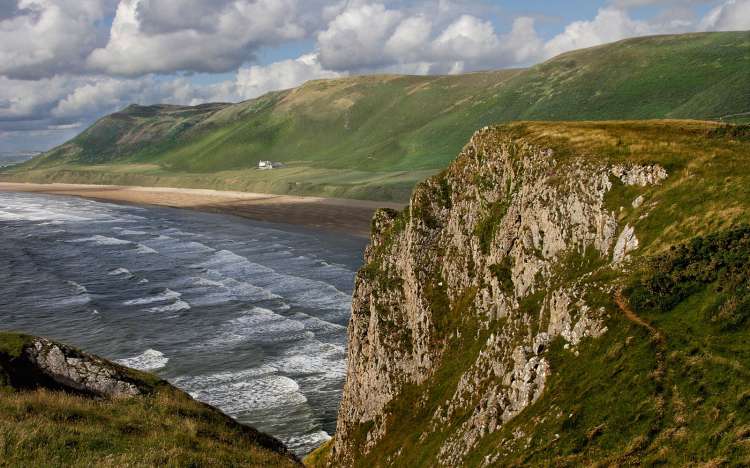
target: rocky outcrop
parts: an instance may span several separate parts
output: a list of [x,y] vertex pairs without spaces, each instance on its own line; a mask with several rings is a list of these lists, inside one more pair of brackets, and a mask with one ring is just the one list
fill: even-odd
[[[553,341],[562,339],[572,354],[584,338],[601,336],[606,331],[605,310],[589,303],[588,294],[592,288],[606,288],[588,280],[596,269],[621,266],[639,245],[634,228],[620,224],[617,211],[607,207],[607,197],[615,182],[639,188],[661,183],[668,175],[660,165],[610,165],[595,158],[579,158],[547,146],[488,127],[476,133],[459,158],[444,173],[418,186],[406,212],[380,211],[373,220],[373,240],[366,252],[366,265],[357,276],[349,334],[349,366],[335,438],[329,461],[331,465],[350,465],[369,454],[399,424],[394,405],[428,413],[425,427],[415,428],[422,442],[431,441],[438,451],[437,461],[446,466],[461,466],[465,456],[487,436],[542,396],[551,371],[546,352]],[[448,391],[443,388],[456,378]]]
[[93,355],[88,354],[71,347],[42,338],[30,337],[28,342],[23,346],[19,355],[14,357],[0,356],[0,364],[7,375],[12,387],[29,389],[40,388],[58,389],[100,397],[117,398],[126,398],[151,392],[159,380],[151,376],[118,365]]

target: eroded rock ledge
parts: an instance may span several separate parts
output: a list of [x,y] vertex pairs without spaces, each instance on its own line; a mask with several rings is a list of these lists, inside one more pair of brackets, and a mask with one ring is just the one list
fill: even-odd
[[47,388],[63,390],[100,397],[121,398],[150,393],[160,381],[152,376],[138,372],[68,346],[39,337],[25,337],[26,342],[22,344],[17,355],[0,354],[0,366],[7,376],[12,387],[19,389]]

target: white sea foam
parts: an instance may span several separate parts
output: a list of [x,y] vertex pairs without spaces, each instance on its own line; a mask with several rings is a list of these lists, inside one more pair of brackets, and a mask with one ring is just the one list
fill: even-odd
[[246,341],[259,342],[275,342],[288,340],[292,338],[304,336],[304,325],[299,322],[289,319],[264,308],[255,307],[242,315],[226,322],[221,326],[218,335],[206,343],[210,346],[221,346],[232,345]]
[[88,292],[87,288],[84,286],[74,281],[66,281],[67,284],[71,286],[74,290],[74,294],[78,295],[85,294]]
[[323,320],[319,318],[304,313],[298,312],[290,317],[304,324],[306,329],[319,334],[321,333],[326,334],[341,334],[346,332],[346,326],[341,325]]
[[138,230],[133,230],[122,228],[117,227],[112,229],[118,231],[121,235],[140,236],[147,235],[147,232]]
[[141,305],[150,304],[169,301],[178,299],[182,296],[181,293],[172,290],[167,288],[163,292],[147,297],[140,298],[128,300],[123,303],[123,304],[128,306],[133,305]]
[[319,374],[325,375],[325,379],[343,379],[346,374],[346,352],[343,346],[321,342],[315,339],[309,338],[284,352],[284,357],[272,363],[274,367],[285,373],[302,375]]
[[156,313],[161,312],[177,312],[186,310],[190,310],[191,308],[190,304],[182,300],[179,300],[169,305],[153,307],[148,309],[148,312]]
[[180,255],[184,254],[193,255],[204,253],[214,252],[214,249],[204,244],[197,242],[184,240],[162,235],[155,238],[141,241],[143,244],[156,250],[165,255]]
[[195,294],[196,298],[193,302],[197,305],[212,305],[223,304],[234,300],[246,302],[253,302],[275,300],[280,301],[281,297],[272,293],[266,289],[258,287],[248,283],[225,277],[218,272],[211,270],[207,270],[204,277],[189,277],[180,283],[182,287],[191,289]]
[[116,362],[124,366],[144,371],[151,371],[160,369],[165,367],[169,360],[162,352],[153,349],[149,349],[137,356],[118,360]]
[[308,450],[313,447],[318,447],[332,438],[327,432],[321,430],[319,431],[315,431],[290,438],[284,441],[288,448],[296,453],[300,454],[308,449]]
[[207,269],[209,274],[216,276],[219,281],[223,276],[225,284],[231,279],[257,287],[266,289],[278,297],[291,300],[293,304],[299,306],[326,310],[338,317],[348,316],[351,302],[350,295],[339,290],[329,283],[292,275],[282,274],[268,267],[252,262],[246,258],[227,250],[216,251],[208,260],[194,266]]
[[66,242],[71,243],[91,243],[95,245],[104,246],[127,245],[132,243],[126,240],[115,238],[99,235],[95,235],[90,237],[66,241]]
[[73,281],[66,281],[66,284],[71,288],[70,295],[55,301],[59,304],[78,306],[88,304],[91,300],[86,287]]
[[159,253],[155,250],[147,246],[140,243],[138,243],[136,248],[135,251],[136,252],[140,254],[156,254]]
[[128,278],[132,278],[134,276],[133,275],[128,269],[124,268],[116,268],[114,269],[109,271],[108,274],[110,276],[120,276]]
[[19,211],[0,211],[0,219],[24,221],[49,221],[72,222],[90,221],[91,218],[62,213],[50,210],[40,209],[25,209],[21,207],[15,207]]
[[308,401],[301,392],[297,382],[288,377],[277,375],[274,368],[267,366],[236,372],[225,372],[209,375],[181,377],[174,380],[174,384],[187,391],[190,395],[199,400],[220,408],[228,414],[236,416],[251,410],[282,408],[286,411],[291,411],[291,406],[304,404]]

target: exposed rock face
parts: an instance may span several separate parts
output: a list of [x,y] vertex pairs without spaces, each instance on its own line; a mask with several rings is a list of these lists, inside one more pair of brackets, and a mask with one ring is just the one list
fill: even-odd
[[34,338],[31,343],[24,348],[20,357],[6,369],[19,387],[43,387],[58,388],[97,396],[114,398],[131,397],[150,391],[148,384],[132,375],[133,371],[92,355],[87,354],[70,347],[41,338]]
[[[668,176],[661,166],[611,166],[595,163],[596,159],[559,156],[551,149],[502,135],[491,128],[478,131],[455,163],[444,173],[418,186],[407,212],[379,211],[373,222],[373,240],[366,252],[366,265],[357,276],[349,334],[349,367],[330,464],[349,465],[372,450],[395,425],[388,405],[407,388],[425,389],[413,402],[415,409],[435,407],[427,427],[413,429],[422,432],[421,440],[448,431],[440,442],[438,461],[447,466],[457,466],[486,434],[496,430],[542,395],[551,369],[544,353],[554,339],[563,339],[572,350],[585,338],[604,334],[604,310],[588,305],[585,291],[577,283],[599,265],[622,264],[639,243],[632,227],[619,225],[616,213],[606,207],[605,198],[616,176],[626,185],[643,186],[659,183]],[[439,397],[428,381],[459,353],[466,362],[451,393]],[[461,425],[452,428],[455,414],[467,415]]]

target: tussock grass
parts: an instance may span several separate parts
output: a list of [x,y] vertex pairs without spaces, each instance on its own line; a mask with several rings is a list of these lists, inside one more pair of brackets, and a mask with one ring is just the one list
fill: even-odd
[[260,446],[266,437],[235,422],[214,409],[196,402],[181,392],[162,388],[151,396],[117,400],[100,400],[43,390],[13,393],[0,396],[0,466],[191,466],[296,466],[292,460]]

